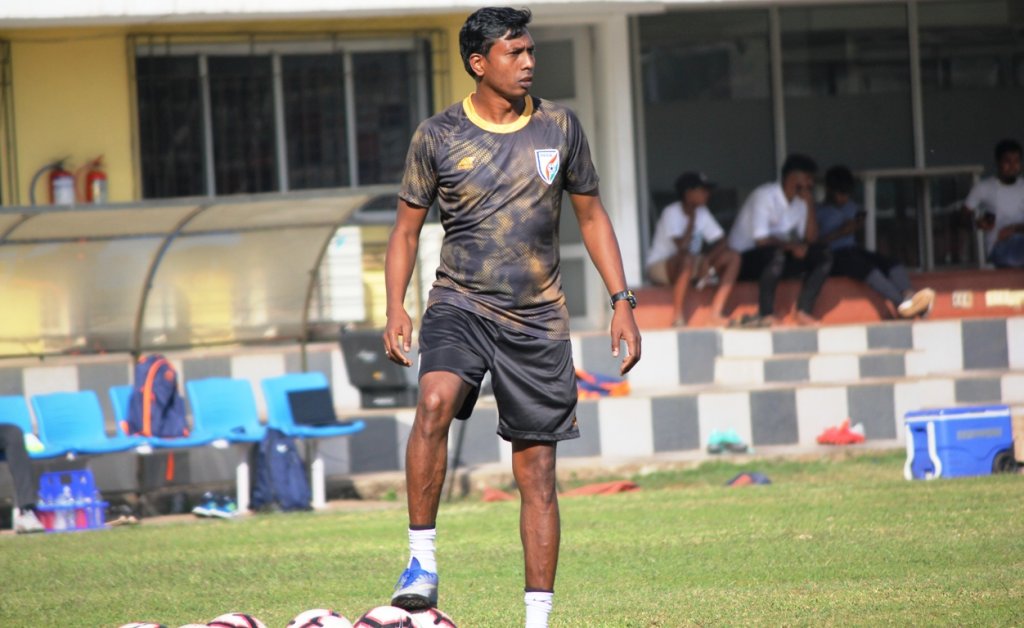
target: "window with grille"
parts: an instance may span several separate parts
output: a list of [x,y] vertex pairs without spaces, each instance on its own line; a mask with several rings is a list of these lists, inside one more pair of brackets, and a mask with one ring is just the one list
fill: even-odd
[[430,45],[425,38],[411,37],[345,42],[341,40],[267,41],[231,42],[199,45],[172,41],[170,37],[141,36],[133,40],[142,190],[143,198],[271,192],[400,182],[407,145],[417,124],[428,115],[430,80]]

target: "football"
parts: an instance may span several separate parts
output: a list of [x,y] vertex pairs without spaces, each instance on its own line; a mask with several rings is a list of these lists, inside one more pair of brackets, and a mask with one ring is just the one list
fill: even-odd
[[352,628],[352,623],[339,613],[330,609],[318,608],[305,611],[296,616],[287,626],[289,628]]
[[153,622],[130,622],[132,623],[123,624],[118,628],[167,628],[164,624]]
[[219,616],[208,623],[207,626],[218,628],[266,628],[265,624],[258,619],[250,615],[239,612],[231,612]]
[[343,616],[333,616],[329,615],[320,618],[306,625],[311,627],[315,626],[323,628],[353,628],[352,624],[348,619]]
[[354,624],[354,628],[416,628],[416,625],[411,615],[406,611],[396,607],[390,606],[381,606],[370,610],[363,614]]
[[453,620],[446,614],[442,611],[436,608],[431,608],[414,612],[412,615],[416,628],[458,628]]

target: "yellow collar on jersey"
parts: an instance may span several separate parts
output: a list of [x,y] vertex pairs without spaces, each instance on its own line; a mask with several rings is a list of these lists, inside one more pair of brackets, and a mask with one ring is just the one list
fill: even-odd
[[463,100],[463,108],[467,116],[474,124],[482,129],[490,132],[503,134],[515,132],[525,127],[528,123],[533,112],[533,97],[527,94],[524,110],[518,119],[512,122],[503,124],[494,123],[486,120],[477,113],[473,104],[471,94]]

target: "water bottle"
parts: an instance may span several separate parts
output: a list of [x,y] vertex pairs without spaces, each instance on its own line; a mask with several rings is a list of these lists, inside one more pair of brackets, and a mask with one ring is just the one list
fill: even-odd
[[55,528],[53,511],[48,508],[53,505],[54,501],[52,493],[41,486],[38,495],[38,505],[43,507],[37,513],[46,530],[51,530]]
[[73,492],[74,504],[73,516],[74,526],[77,529],[85,529],[89,527],[88,517],[90,506],[90,501],[89,497],[82,488],[77,486]]
[[100,505],[102,501],[102,496],[97,489],[91,495],[87,495],[84,500],[85,508],[87,515],[87,527],[92,528],[96,528],[103,527]]
[[86,494],[79,500],[79,504],[77,524],[79,528],[90,528],[94,527],[94,512],[95,508],[93,504],[93,499],[90,495]]
[[65,485],[58,502],[59,508],[56,519],[56,529],[63,530],[74,529],[75,525],[74,510],[74,499],[70,485]]

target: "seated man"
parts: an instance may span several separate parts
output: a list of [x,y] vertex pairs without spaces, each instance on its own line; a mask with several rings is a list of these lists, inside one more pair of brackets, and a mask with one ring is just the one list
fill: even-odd
[[[709,321],[711,325],[721,325],[728,321],[723,315],[723,308],[733,288],[739,269],[739,255],[727,248],[723,230],[706,206],[712,185],[702,173],[686,172],[676,178],[675,189],[678,200],[663,209],[656,227],[647,264],[647,275],[655,285],[673,285],[673,326],[684,326],[684,301],[689,284],[694,280],[699,288],[718,279],[720,284],[713,299]],[[708,246],[706,254],[700,254]]]
[[1016,140],[1008,139],[999,142],[995,148],[996,176],[983,179],[972,188],[966,200],[964,209],[974,214],[977,226],[985,232],[985,239],[989,262],[998,268],[1024,268],[1024,181],[1021,177],[1022,147]]
[[752,191],[739,212],[729,235],[729,246],[741,254],[740,279],[759,281],[759,312],[757,316],[742,323],[746,326],[768,326],[775,323],[774,310],[776,288],[781,278],[804,276],[797,304],[796,321],[800,326],[817,323],[811,312],[831,268],[831,256],[829,248],[819,242],[813,196],[814,176],[818,167],[810,157],[793,153],[785,161],[781,170],[781,181],[763,184]]
[[850,277],[864,282],[892,303],[900,317],[909,318],[926,313],[931,309],[935,296],[934,290],[925,288],[915,293],[905,269],[902,265],[858,245],[854,234],[864,226],[864,215],[851,198],[854,185],[854,176],[846,166],[834,166],[825,175],[826,195],[825,202],[817,208],[816,214],[821,242],[829,245],[832,250],[833,262],[830,275]]
[[35,514],[36,490],[36,481],[26,449],[22,430],[16,426],[8,424],[0,424],[0,453],[5,455],[15,488],[14,501],[15,510],[13,527],[17,533],[43,532],[44,527]]

